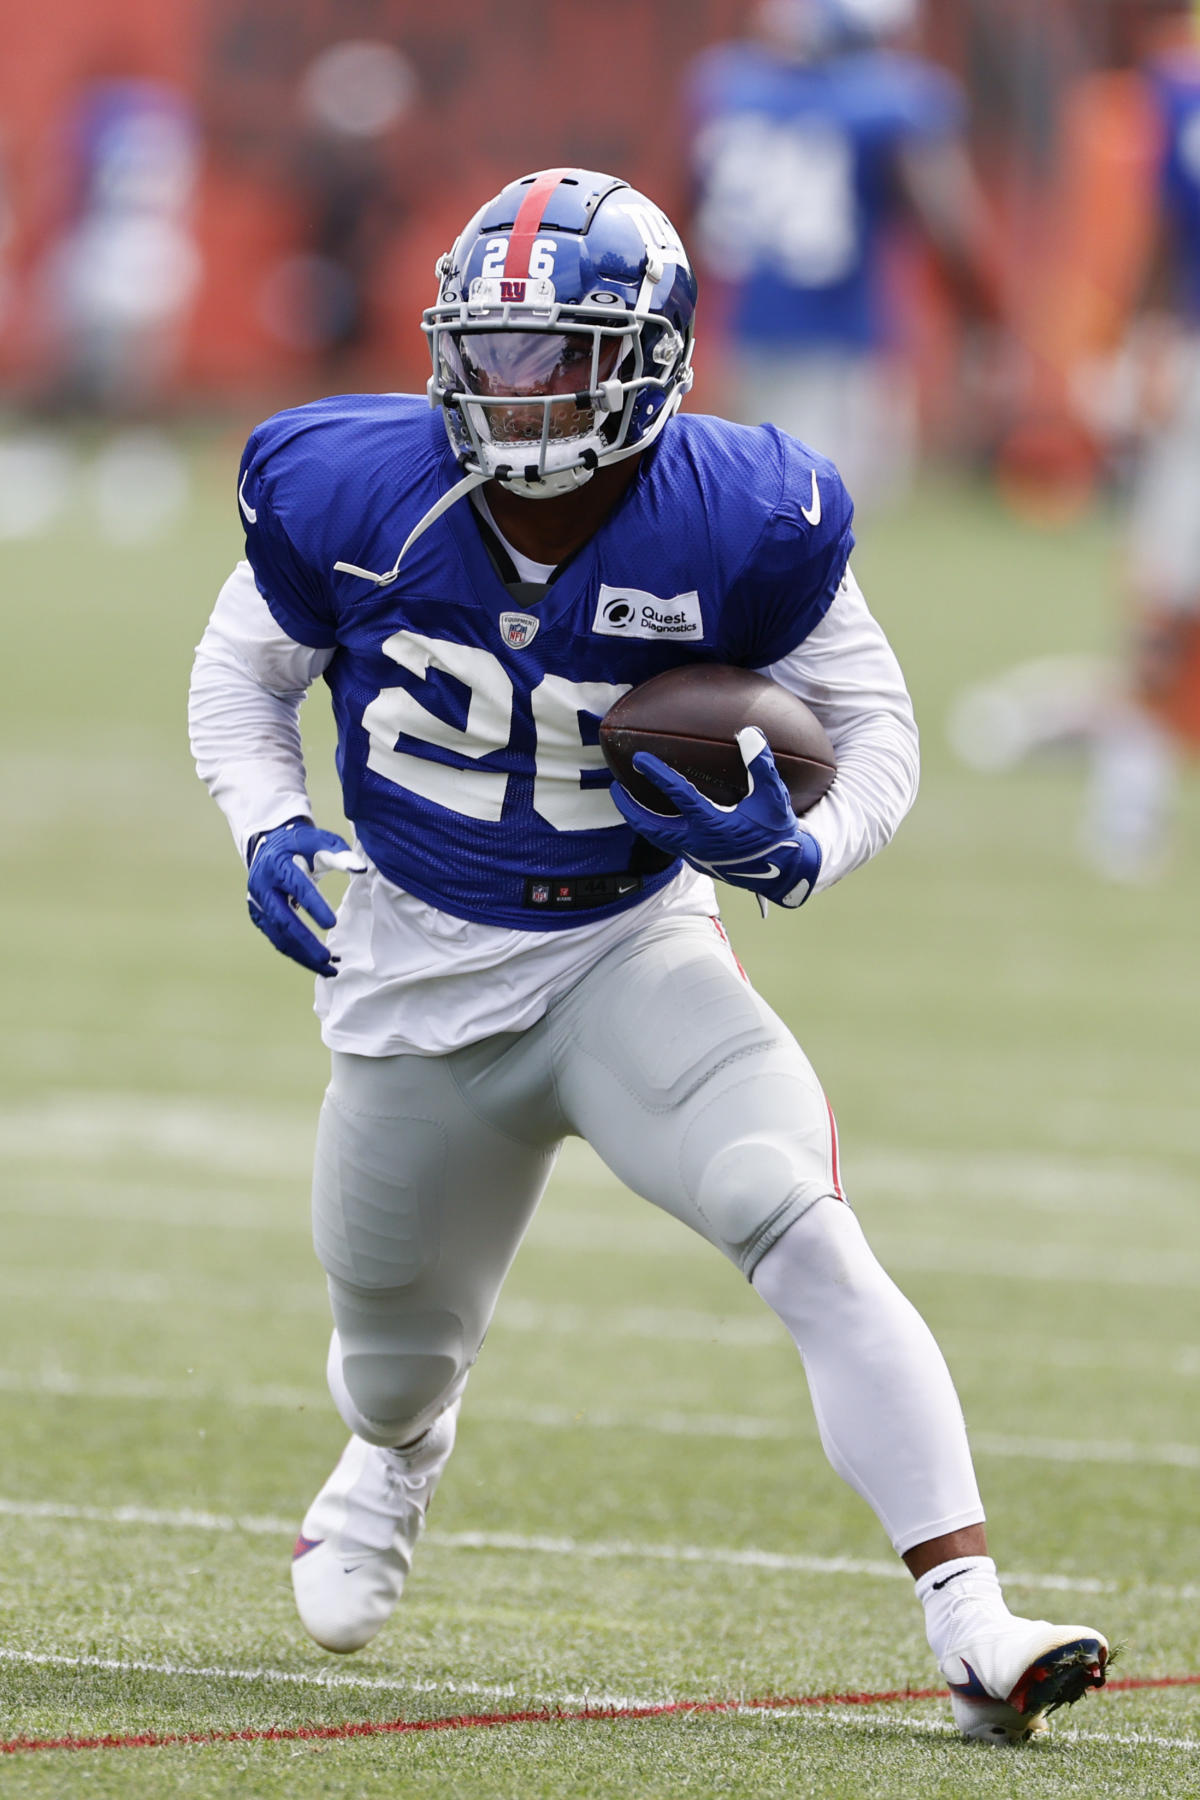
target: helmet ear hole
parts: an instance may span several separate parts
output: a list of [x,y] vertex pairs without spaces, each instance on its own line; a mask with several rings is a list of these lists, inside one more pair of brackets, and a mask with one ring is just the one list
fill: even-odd
[[683,341],[674,327],[668,325],[659,334],[650,353],[650,360],[659,369],[668,369],[676,363],[683,346]]

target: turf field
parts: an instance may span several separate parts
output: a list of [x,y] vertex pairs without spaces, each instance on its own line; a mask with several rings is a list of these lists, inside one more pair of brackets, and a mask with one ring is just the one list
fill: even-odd
[[[997,1556],[1020,1610],[1097,1624],[1126,1646],[1109,1692],[1062,1716],[1050,1741],[1016,1750],[964,1746],[952,1735],[913,1599],[872,1518],[824,1466],[797,1362],[781,1331],[718,1256],[625,1194],[583,1148],[571,1146],[504,1295],[403,1610],[376,1645],[348,1662],[319,1653],[293,1618],[286,1565],[295,1529],[344,1436],[323,1391],[325,1297],[308,1243],[306,1173],[323,1068],[306,978],[249,928],[225,826],[192,777],[182,722],[189,652],[237,546],[231,441],[196,446],[196,504],[168,543],[105,551],[82,515],[52,538],[0,546],[8,676],[0,737],[6,855],[0,1290],[0,1794],[25,1797],[614,1797],[1186,1796],[1200,1792],[1200,1323],[1199,955],[1200,792],[1188,792],[1185,843],[1167,880],[1149,889],[1102,888],[1075,863],[1072,844],[1080,774],[1069,765],[987,780],[956,769],[941,743],[946,703],[963,683],[1029,654],[1101,644],[1111,608],[1113,537],[1101,518],[1056,538],[1021,530],[979,494],[930,487],[903,518],[870,531],[857,567],[907,666],[925,728],[926,778],[918,808],[888,855],[795,919],[729,911],[742,958],[806,1043],[839,1114],[847,1185],[878,1249],[943,1338],[973,1427]],[[330,795],[328,732],[313,716],[314,785]]]

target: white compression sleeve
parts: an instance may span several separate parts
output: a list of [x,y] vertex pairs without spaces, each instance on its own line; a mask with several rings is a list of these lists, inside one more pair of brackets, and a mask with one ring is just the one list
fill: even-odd
[[941,1535],[984,1520],[961,1410],[946,1363],[928,1327],[878,1263],[850,1207],[831,1197],[817,1201],[768,1251],[753,1273],[753,1285],[784,1323],[803,1356],[822,1443],[833,1468],[876,1512],[898,1555]]
[[822,865],[814,891],[820,892],[869,859],[887,844],[915,799],[919,776],[919,741],[911,703],[900,667],[881,627],[873,617],[850,569],[828,612],[811,634],[788,656],[761,671],[805,701],[825,724],[837,754],[838,774],[829,792],[804,817],[803,823],[822,847]]
[[333,652],[299,644],[281,630],[257,589],[249,563],[240,562],[224,585],[195,657],[189,699],[189,729],[198,772],[223,811],[242,855],[254,835],[310,811],[298,719],[300,705],[311,682],[327,667]]

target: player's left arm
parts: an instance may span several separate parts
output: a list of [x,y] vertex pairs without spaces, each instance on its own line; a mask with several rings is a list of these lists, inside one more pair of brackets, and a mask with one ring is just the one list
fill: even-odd
[[821,891],[876,855],[891,839],[916,798],[920,769],[919,737],[912,704],[901,668],[881,626],[871,613],[852,570],[848,568],[826,616],[793,651],[760,671],[804,700],[824,723],[837,754],[837,775],[827,794],[804,815],[802,824],[820,843],[823,860],[814,891]]

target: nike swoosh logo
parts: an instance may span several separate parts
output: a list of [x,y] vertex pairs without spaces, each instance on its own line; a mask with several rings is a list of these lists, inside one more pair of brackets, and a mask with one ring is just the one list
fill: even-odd
[[994,1698],[983,1684],[976,1673],[965,1659],[960,1659],[967,1676],[965,1681],[948,1681],[948,1686],[955,1692],[965,1698],[981,1700],[990,1700]]
[[238,494],[239,505],[249,523],[253,524],[257,523],[257,510],[249,505],[245,498],[243,492],[246,475],[243,475],[242,481],[239,485]]
[[812,527],[818,525],[822,517],[822,503],[816,476],[815,469],[812,473],[812,496],[811,507],[801,507],[802,516]]
[[949,1576],[931,1584],[934,1590],[940,1590],[957,1578],[970,1572],[968,1569],[963,1568],[955,1571]]
[[778,865],[767,863],[763,868],[753,868],[737,867],[730,870],[730,874],[735,875],[739,879],[772,880],[778,877],[782,872]]

